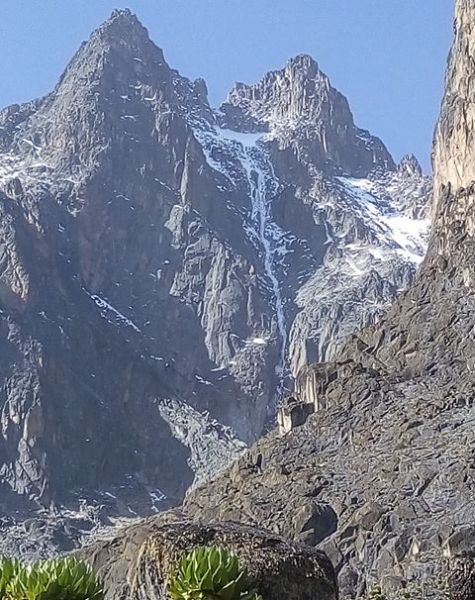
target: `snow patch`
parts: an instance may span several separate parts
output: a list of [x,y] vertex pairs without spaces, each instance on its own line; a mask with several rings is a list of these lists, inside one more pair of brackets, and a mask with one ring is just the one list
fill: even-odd
[[383,251],[396,253],[417,266],[423,259],[426,251],[430,222],[428,218],[417,219],[405,213],[398,207],[387,192],[385,197],[378,188],[377,183],[367,179],[360,179],[339,177],[338,180],[343,184],[345,191],[354,202],[351,209],[365,221],[369,231],[373,232],[377,244],[367,245],[367,252],[373,256],[380,255]]
[[195,375],[195,379],[200,383],[204,384],[205,385],[211,386],[213,385],[212,382],[209,381],[205,379],[198,375]]
[[106,301],[105,299],[100,296],[96,294],[92,294],[85,290],[88,295],[95,303],[101,310],[101,315],[112,324],[116,325],[118,324],[125,325],[132,328],[137,332],[141,333],[141,331],[134,322],[129,319]]
[[[279,363],[276,369],[279,377],[278,396],[283,393],[286,370],[286,358],[288,338],[284,295],[281,285],[284,271],[283,258],[292,251],[290,247],[296,238],[283,230],[273,220],[272,203],[280,188],[280,184],[274,172],[267,148],[263,143],[269,137],[264,133],[244,133],[217,127],[209,128],[195,128],[194,132],[203,149],[208,165],[223,176],[235,188],[244,182],[248,188],[251,205],[251,214],[246,214],[231,204],[227,204],[228,208],[243,218],[243,228],[251,243],[262,257],[265,276],[263,283],[265,293],[270,295],[276,318],[276,331],[279,347]],[[265,338],[257,336],[251,340],[251,345],[264,346],[270,343]]]

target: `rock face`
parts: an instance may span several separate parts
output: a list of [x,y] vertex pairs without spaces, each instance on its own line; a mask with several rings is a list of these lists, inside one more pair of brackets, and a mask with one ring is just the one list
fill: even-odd
[[239,558],[241,567],[246,569],[259,592],[267,600],[281,600],[283,588],[287,600],[312,600],[317,597],[326,600],[337,600],[336,583],[333,568],[323,553],[304,545],[289,543],[280,537],[258,529],[232,523],[211,525],[178,521],[166,523],[175,520],[166,514],[160,517],[146,521],[124,533],[114,541],[95,548],[87,557],[104,581],[108,600],[124,598],[165,600],[169,597],[166,590],[167,577],[175,568],[180,557],[197,546],[216,545],[236,554]]
[[301,55],[290,60],[283,70],[269,73],[256,86],[237,84],[230,94],[227,101],[221,108],[223,125],[250,131],[268,131],[277,142],[280,149],[290,149],[303,166],[317,166],[328,172],[338,174],[346,173],[355,177],[366,177],[373,169],[394,170],[395,165],[391,156],[381,141],[355,126],[347,99],[332,87],[328,77],[322,73],[314,59],[307,55]]
[[471,559],[465,558],[457,563],[450,575],[449,581],[450,583],[451,600],[470,600],[475,597],[475,574],[473,558]]
[[[362,594],[378,581],[388,593],[404,586],[423,585],[426,594],[436,594],[438,578],[446,572],[447,563],[461,556],[473,556],[474,475],[473,471],[474,419],[475,312],[474,243],[475,228],[473,215],[475,205],[473,131],[475,33],[475,1],[460,0],[456,3],[455,40],[449,63],[445,96],[435,137],[435,203],[433,229],[426,258],[414,283],[380,322],[352,336],[333,362],[302,368],[296,382],[297,399],[313,408],[307,422],[284,436],[272,432],[213,484],[190,494],[185,505],[191,513],[254,522],[295,538],[319,539],[322,528],[326,533],[319,546],[327,552],[338,571],[343,595]],[[321,511],[332,514],[332,521],[320,517]],[[407,162],[400,169],[414,171]],[[297,416],[295,401],[291,408]]]
[[[1,501],[5,513],[66,506],[80,523],[84,503],[93,505],[105,523],[111,514],[136,517],[181,500],[186,489],[216,473],[274,422],[277,402],[307,362],[330,358],[348,333],[379,318],[388,305],[411,280],[425,251],[430,183],[412,157],[397,167],[381,141],[355,125],[347,102],[309,56],[299,56],[255,86],[237,85],[219,111],[210,108],[204,81],[190,81],[171,68],[137,19],[127,10],[117,11],[79,49],[54,90],[43,99],[0,111],[0,463]],[[1,543],[31,552],[32,533],[16,531]]]

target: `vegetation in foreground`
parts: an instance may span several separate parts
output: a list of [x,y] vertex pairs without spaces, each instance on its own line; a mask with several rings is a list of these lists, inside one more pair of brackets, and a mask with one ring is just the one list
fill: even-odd
[[238,558],[234,555],[221,548],[211,546],[209,547],[199,547],[184,555],[180,560],[176,570],[169,579],[168,590],[173,600],[263,600],[251,583],[246,571],[240,568]]
[[104,600],[104,588],[100,581],[91,568],[84,562],[69,557],[26,564],[21,563],[18,559],[6,558],[0,558],[0,600]]

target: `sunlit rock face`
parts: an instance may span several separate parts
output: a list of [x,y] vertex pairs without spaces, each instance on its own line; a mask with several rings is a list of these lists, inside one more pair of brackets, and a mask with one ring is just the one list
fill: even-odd
[[473,77],[467,74],[471,67],[475,54],[475,43],[472,0],[464,0],[458,2],[455,21],[456,37],[449,59],[449,64],[447,74],[445,95],[441,115],[436,132],[434,152],[435,187],[436,196],[440,199],[442,192],[441,187],[450,185],[454,192],[461,188],[467,188],[475,179],[475,168],[472,152],[475,114],[473,103],[475,88]]

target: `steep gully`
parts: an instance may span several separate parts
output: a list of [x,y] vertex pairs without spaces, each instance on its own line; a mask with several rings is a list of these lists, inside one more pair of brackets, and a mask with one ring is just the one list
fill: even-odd
[[285,305],[277,268],[278,257],[286,253],[284,241],[285,235],[272,219],[272,201],[277,192],[279,184],[275,176],[272,165],[268,159],[265,150],[260,148],[257,143],[247,145],[243,143],[242,147],[243,157],[242,164],[246,172],[251,195],[252,207],[251,218],[253,226],[247,231],[258,240],[264,254],[263,263],[266,275],[270,283],[271,304],[274,308],[277,322],[277,331],[280,343],[279,362],[276,367],[276,374],[278,381],[276,400],[280,398],[284,392],[286,375],[288,369],[286,359],[287,342],[288,338],[285,311]]
[[[270,215],[273,188],[269,192],[268,183],[275,186],[275,176],[267,179],[264,169],[259,169],[258,161],[263,155],[259,156],[255,148],[247,149],[247,153],[251,160],[252,170],[246,169],[251,187],[251,193],[253,201],[252,219],[258,222],[259,235],[264,252],[264,264],[267,275],[272,285],[273,304],[275,308],[279,333],[281,342],[280,361],[276,368],[276,373],[279,378],[278,394],[283,392],[286,366],[287,329],[284,308],[283,297],[275,266],[276,256],[279,250],[278,240],[273,234],[278,230]],[[270,161],[266,168],[273,169]],[[258,180],[253,185],[254,179]]]
[[[291,385],[289,377],[290,371],[287,358],[288,332],[289,325],[286,313],[286,301],[281,281],[285,266],[282,260],[290,250],[288,246],[293,240],[292,234],[286,232],[275,222],[273,214],[273,201],[277,196],[282,187],[276,175],[266,147],[262,142],[264,134],[241,133],[216,127],[205,132],[201,129],[195,129],[194,133],[207,151],[208,162],[212,168],[223,174],[235,185],[235,175],[228,170],[224,161],[212,157],[212,149],[217,147],[226,148],[225,156],[232,156],[237,159],[245,178],[251,204],[251,208],[243,227],[251,243],[255,247],[264,268],[264,276],[260,283],[273,309],[276,323],[274,332],[279,349],[278,354],[279,358],[275,368],[277,383],[274,397],[268,408],[269,415],[274,415],[277,404],[284,394],[289,391]],[[266,346],[269,341],[264,335],[252,338],[252,344]]]

